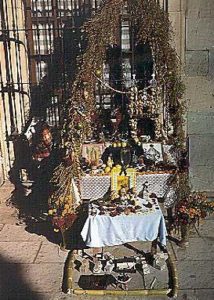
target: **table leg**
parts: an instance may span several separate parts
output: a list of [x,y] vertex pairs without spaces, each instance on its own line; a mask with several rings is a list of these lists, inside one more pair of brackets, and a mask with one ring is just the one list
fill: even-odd
[[158,245],[157,239],[156,239],[152,241],[151,250],[151,254],[153,257],[156,253],[157,255],[157,243]]
[[66,241],[65,232],[63,231],[61,231],[62,241],[60,246],[61,250],[65,250],[67,245],[66,246]]

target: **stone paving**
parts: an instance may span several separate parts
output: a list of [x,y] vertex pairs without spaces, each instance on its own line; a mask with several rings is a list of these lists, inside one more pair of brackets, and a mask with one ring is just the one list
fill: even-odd
[[[6,201],[13,190],[13,186],[7,183],[0,188],[0,293],[0,300],[66,300],[70,299],[79,300],[87,299],[94,300],[96,296],[78,296],[68,295],[62,292],[64,265],[68,252],[60,250],[55,237],[50,235],[47,225],[44,221],[37,222],[34,226],[34,230],[19,222],[17,218],[17,209],[6,205]],[[195,230],[191,235],[189,247],[185,249],[179,248],[173,241],[168,241],[168,248],[176,262],[179,276],[179,289],[178,300],[214,300],[214,217],[209,217],[200,227],[199,235]],[[113,299],[134,300],[144,299],[143,297],[115,297],[106,296],[101,298],[107,300]],[[145,297],[145,299],[159,299],[157,300],[167,299],[167,297]]]

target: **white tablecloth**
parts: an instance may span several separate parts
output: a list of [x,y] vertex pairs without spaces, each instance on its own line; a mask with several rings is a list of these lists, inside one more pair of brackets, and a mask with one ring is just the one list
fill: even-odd
[[103,215],[89,216],[86,221],[81,233],[82,237],[84,241],[88,247],[98,247],[111,246],[118,245],[130,242],[139,241],[152,241],[159,237],[161,244],[166,245],[166,228],[164,218],[160,209],[155,211],[147,214],[143,214],[121,215],[113,217]]

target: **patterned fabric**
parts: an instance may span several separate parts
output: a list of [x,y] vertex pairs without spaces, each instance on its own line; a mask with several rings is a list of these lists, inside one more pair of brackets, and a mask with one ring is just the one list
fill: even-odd
[[86,176],[82,178],[80,186],[80,190],[82,199],[98,199],[103,197],[108,191],[109,190],[111,181],[111,177],[109,176]]
[[164,197],[165,194],[168,189],[168,183],[167,185],[169,178],[173,175],[169,174],[146,174],[144,175],[138,175],[137,178],[136,188],[138,193],[143,189],[143,186],[146,181],[148,182],[148,191],[156,194],[158,198],[159,197]]
[[[80,186],[81,195],[82,199],[97,199],[101,198],[107,193],[110,188],[111,184],[111,177],[109,176],[86,176],[82,178]],[[149,192],[153,192],[154,193],[159,197],[164,197],[168,188],[168,181],[172,175],[173,174],[169,174],[165,173],[166,174],[151,174],[137,175],[136,182],[136,186],[138,194],[141,190],[142,190],[143,186],[146,181],[148,182],[148,188]]]

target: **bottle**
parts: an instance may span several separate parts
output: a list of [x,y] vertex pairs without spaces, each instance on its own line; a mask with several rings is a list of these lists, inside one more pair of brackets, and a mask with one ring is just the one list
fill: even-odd
[[138,158],[136,154],[136,153],[135,149],[132,154],[132,161],[131,159],[132,163],[132,166],[135,167],[136,166],[138,162]]

